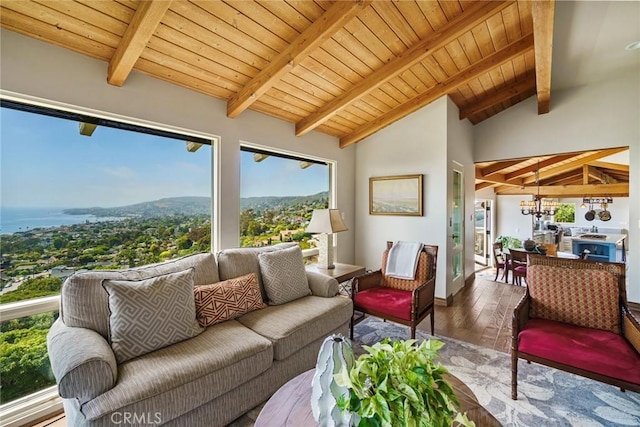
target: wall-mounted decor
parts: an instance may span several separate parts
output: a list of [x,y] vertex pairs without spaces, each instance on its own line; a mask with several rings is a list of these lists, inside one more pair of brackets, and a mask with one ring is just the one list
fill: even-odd
[[423,175],[403,175],[397,176],[375,177],[369,178],[369,213],[372,215],[391,215],[422,216],[423,212],[422,193],[423,179]]

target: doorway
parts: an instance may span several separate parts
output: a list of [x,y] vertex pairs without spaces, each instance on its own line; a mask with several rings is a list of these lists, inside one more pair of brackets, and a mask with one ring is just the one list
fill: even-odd
[[492,200],[481,199],[475,201],[474,220],[474,225],[475,229],[474,236],[474,253],[475,263],[484,266],[488,266],[490,262],[491,252],[491,248],[490,243],[492,242],[491,209]]

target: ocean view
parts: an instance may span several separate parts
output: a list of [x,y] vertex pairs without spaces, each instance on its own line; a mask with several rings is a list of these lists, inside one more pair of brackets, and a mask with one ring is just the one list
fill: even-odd
[[11,234],[16,232],[27,231],[36,228],[55,227],[83,223],[87,221],[94,222],[107,220],[115,218],[98,218],[93,215],[68,215],[63,213],[64,208],[56,208],[48,207],[34,208],[2,207],[0,210],[0,234]]

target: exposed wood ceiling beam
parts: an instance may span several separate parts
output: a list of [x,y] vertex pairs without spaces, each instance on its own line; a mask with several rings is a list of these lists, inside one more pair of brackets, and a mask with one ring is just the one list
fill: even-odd
[[419,43],[399,55],[394,59],[371,74],[354,86],[296,124],[296,135],[300,137],[328,120],[342,109],[381,86],[390,80],[419,62],[430,56],[436,51],[459,37],[487,19],[490,15],[498,12],[512,3],[510,2],[496,1],[480,2],[471,4],[467,10],[440,29],[432,33]]
[[389,112],[362,126],[340,139],[340,147],[344,148],[365,138],[411,113],[427,105],[479,76],[532,49],[532,35],[527,35],[513,43],[456,74],[413,99],[393,109]]
[[579,168],[557,175],[554,176],[545,180],[540,180],[540,185],[557,185],[559,181],[570,179],[577,179],[578,183],[582,183],[582,175],[583,177],[582,170]]
[[589,184],[590,172],[589,170],[590,168],[588,164],[584,164],[582,167],[582,184]]
[[494,186],[495,184],[488,182],[480,182],[475,185],[475,191],[478,191],[483,189],[486,188]]
[[460,112],[460,120],[473,116],[495,105],[508,100],[517,95],[535,87],[535,80],[531,78],[527,78],[526,80],[519,81],[515,81],[510,84],[498,89],[496,92],[486,97],[475,103],[464,108]]
[[512,172],[505,174],[506,179],[509,180],[525,175],[529,173],[534,172],[539,168],[541,169],[549,166],[559,162],[565,161],[572,158],[578,154],[572,153],[573,154],[568,154],[556,156],[550,158],[539,162],[539,164],[534,164]]
[[531,2],[533,23],[535,65],[538,108],[538,114],[547,114],[550,110],[551,78],[552,55],[554,20],[555,0],[538,0]]
[[600,161],[595,161],[588,163],[592,166],[594,166],[600,168],[614,170],[624,172],[629,172],[629,165],[620,164],[608,162]]
[[484,177],[497,173],[505,169],[515,165],[522,162],[522,160],[510,160],[508,161],[500,161],[492,164],[480,169],[480,175]]
[[239,91],[229,99],[227,106],[227,116],[233,118],[239,115],[277,83],[280,79],[326,41],[372,2],[372,0],[359,0],[355,1],[337,1],[319,18],[306,29],[272,61]]
[[140,2],[114,54],[109,63],[107,80],[109,84],[117,86],[122,86],[142,53],[142,52],[171,4],[171,0],[154,0]]
[[[598,184],[578,185],[556,186],[540,186],[540,195],[547,197],[582,197],[586,195],[593,196],[601,195],[616,196],[628,196],[629,190],[629,183],[619,183],[617,184]],[[538,186],[529,186],[525,187],[513,187],[501,189],[499,194],[506,195],[535,195],[538,191]]]
[[[589,156],[583,157],[574,161],[543,171],[539,173],[539,179],[545,179],[564,172],[570,170],[578,168],[585,164],[589,163],[593,161],[619,152],[628,150],[627,146],[626,147],[602,150]],[[529,184],[535,182],[535,176],[534,176],[523,179],[525,184]]]
[[523,179],[516,179],[511,181],[507,181],[504,176],[504,174],[494,174],[490,176],[483,176],[480,171],[476,170],[476,174],[475,179],[493,183],[494,183],[512,186],[523,186]]

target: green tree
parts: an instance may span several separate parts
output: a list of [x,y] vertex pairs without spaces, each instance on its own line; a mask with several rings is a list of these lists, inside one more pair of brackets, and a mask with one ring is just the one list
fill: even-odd
[[554,218],[556,222],[565,223],[575,223],[575,203],[561,203],[557,205],[556,213]]
[[26,280],[17,290],[0,295],[0,304],[19,301],[27,299],[36,298],[45,296],[56,295],[60,293],[62,282],[60,278],[51,277],[49,278],[38,278]]

